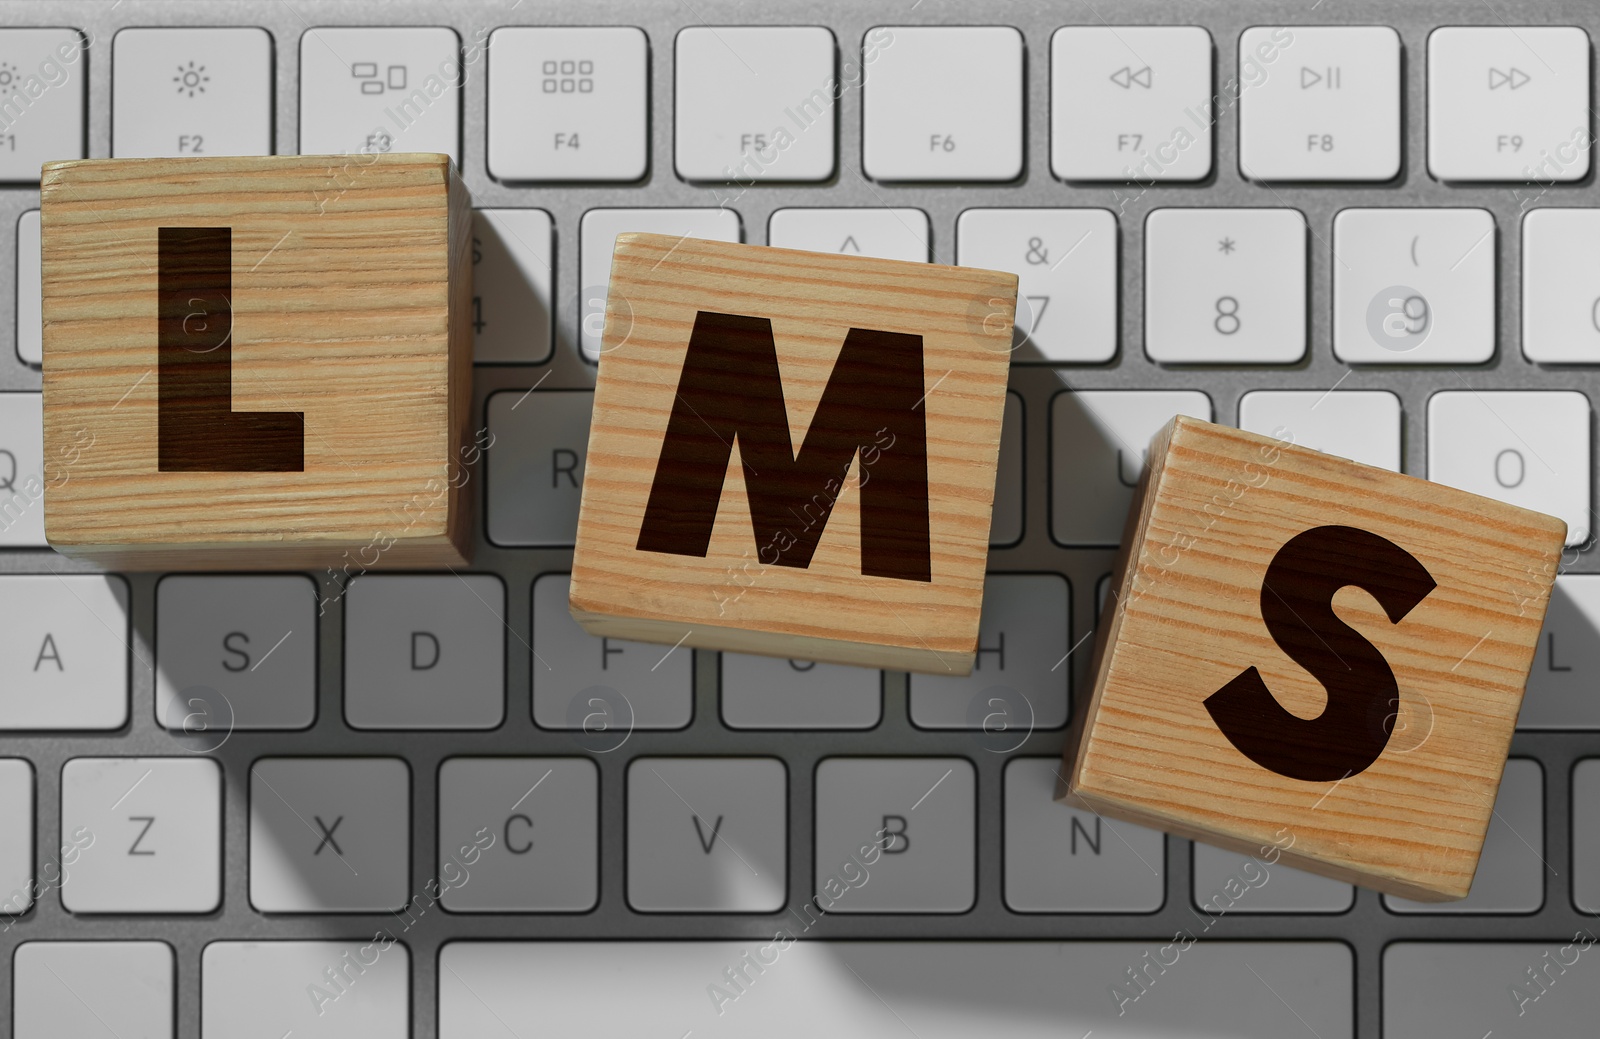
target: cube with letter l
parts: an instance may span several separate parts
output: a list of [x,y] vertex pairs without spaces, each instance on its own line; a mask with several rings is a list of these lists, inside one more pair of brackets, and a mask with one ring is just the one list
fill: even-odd
[[1012,273],[625,233],[615,246],[570,592],[571,612],[589,633],[671,644],[945,674],[969,674],[976,646],[1017,287]]
[[470,198],[447,157],[435,154],[94,160],[46,164],[41,183],[46,538],[61,552],[129,568],[342,567],[347,574],[377,567],[461,564],[471,543],[467,470],[476,449],[466,438],[470,399]]

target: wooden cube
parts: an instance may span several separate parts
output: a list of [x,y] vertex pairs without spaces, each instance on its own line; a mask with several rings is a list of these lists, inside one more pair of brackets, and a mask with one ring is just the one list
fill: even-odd
[[969,674],[976,648],[1017,284],[1014,274],[642,234],[623,234],[616,239],[570,589],[572,615],[591,634],[802,659],[960,675]]
[[41,179],[45,524],[49,543],[65,554],[128,568],[333,567],[353,572],[374,567],[453,565],[465,562],[472,542],[467,475],[471,364],[470,197],[445,155],[375,155],[99,160],[48,163]]
[[1144,480],[1124,537],[1116,595],[1103,612],[1092,696],[1083,704],[1067,747],[1065,799],[1110,815],[1408,898],[1441,902],[1468,894],[1487,829],[1564,540],[1563,521],[1459,490],[1181,416],[1153,439]]

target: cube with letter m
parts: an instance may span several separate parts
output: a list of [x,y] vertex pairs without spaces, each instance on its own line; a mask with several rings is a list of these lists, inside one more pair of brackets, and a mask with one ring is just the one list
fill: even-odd
[[950,674],[970,673],[976,646],[1018,279],[1000,272],[626,233],[616,241],[571,585],[571,612],[593,634],[787,657]]

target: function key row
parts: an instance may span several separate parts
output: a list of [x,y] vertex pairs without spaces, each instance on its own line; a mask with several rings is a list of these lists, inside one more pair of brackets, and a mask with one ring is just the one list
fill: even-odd
[[[838,100],[861,91],[863,175],[885,182],[1007,182],[1025,172],[1026,42],[1009,26],[875,26],[857,41],[839,41],[827,27],[693,27],[674,36],[674,168],[679,178],[704,183],[823,182],[837,174]],[[1216,83],[1211,33],[1198,26],[1062,26],[1050,36],[1050,167],[1061,180],[1146,183],[1203,180],[1213,172],[1213,126],[1238,113],[1240,175],[1258,181],[1388,181],[1402,172],[1402,45],[1398,32],[1385,26],[1257,26],[1239,35],[1236,73]],[[461,161],[461,85],[476,65],[488,60],[488,172],[503,181],[636,181],[649,171],[649,38],[638,27],[502,27],[464,47],[454,30],[442,27],[308,28],[299,39],[299,151],[305,154],[439,150]],[[1439,27],[1427,39],[1428,170],[1438,180],[1558,183],[1582,180],[1590,169],[1589,38],[1582,28],[1567,26]],[[113,156],[266,154],[272,151],[273,39],[260,28],[128,28],[112,39]],[[33,182],[43,161],[84,156],[84,102],[90,40],[75,29],[0,28],[0,53],[17,71],[0,108],[0,181]]]
[[[412,877],[412,784],[433,784],[398,758],[262,757],[248,767],[249,904],[257,913],[387,913],[408,932],[438,906],[459,913],[585,913],[601,903],[601,871],[623,868],[628,908],[639,913],[778,913],[790,904],[791,787],[811,784],[815,821],[810,881],[814,907],[824,913],[964,913],[977,904],[979,773],[966,757],[827,757],[805,778],[774,757],[634,757],[626,765],[625,864],[601,862],[601,771],[593,757],[449,757],[437,769],[438,832],[433,876]],[[61,769],[60,832],[42,840],[38,877],[25,839],[0,856],[0,879],[12,893],[0,914],[20,914],[55,893],[70,913],[211,913],[223,904],[224,768],[210,756],[71,758]],[[1016,913],[1155,912],[1166,900],[1164,834],[1055,803],[1060,759],[1018,756],[1003,772],[1003,898]],[[1544,772],[1531,758],[1509,761],[1472,893],[1459,903],[1425,904],[1385,895],[1386,909],[1401,914],[1529,913],[1545,902]],[[1344,912],[1355,898],[1351,885],[1291,869],[1279,860],[1283,847],[1263,847],[1254,858],[1196,844],[1191,895],[1199,914]],[[1574,901],[1587,909],[1600,886],[1592,759],[1575,770]],[[0,817],[28,836],[34,829],[34,770],[25,760],[0,758]]]

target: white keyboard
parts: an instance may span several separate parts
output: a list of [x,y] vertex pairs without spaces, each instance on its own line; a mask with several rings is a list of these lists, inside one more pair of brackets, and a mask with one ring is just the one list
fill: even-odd
[[[1595,188],[1592,56],[1600,11],[1572,0],[1219,4],[879,3],[828,0],[780,9],[731,0],[347,5],[331,0],[13,0],[0,6],[0,319],[13,339],[0,370],[0,1014],[13,1036],[346,1037],[811,1035],[1553,1037],[1592,1033],[1600,870],[1600,563],[1594,551],[1594,406],[1600,402],[1600,189]],[[472,475],[482,526],[470,569],[406,574],[99,574],[44,547],[43,497],[72,461],[41,449],[38,166],[57,158],[364,151],[448,152],[474,194],[474,425],[492,445]],[[1182,412],[1560,515],[1571,532],[1479,872],[1467,901],[1424,906],[1056,805],[1059,756],[1149,435]],[[1021,282],[977,670],[961,680],[597,639],[578,630],[565,607],[613,242],[625,230],[1011,270]]]

